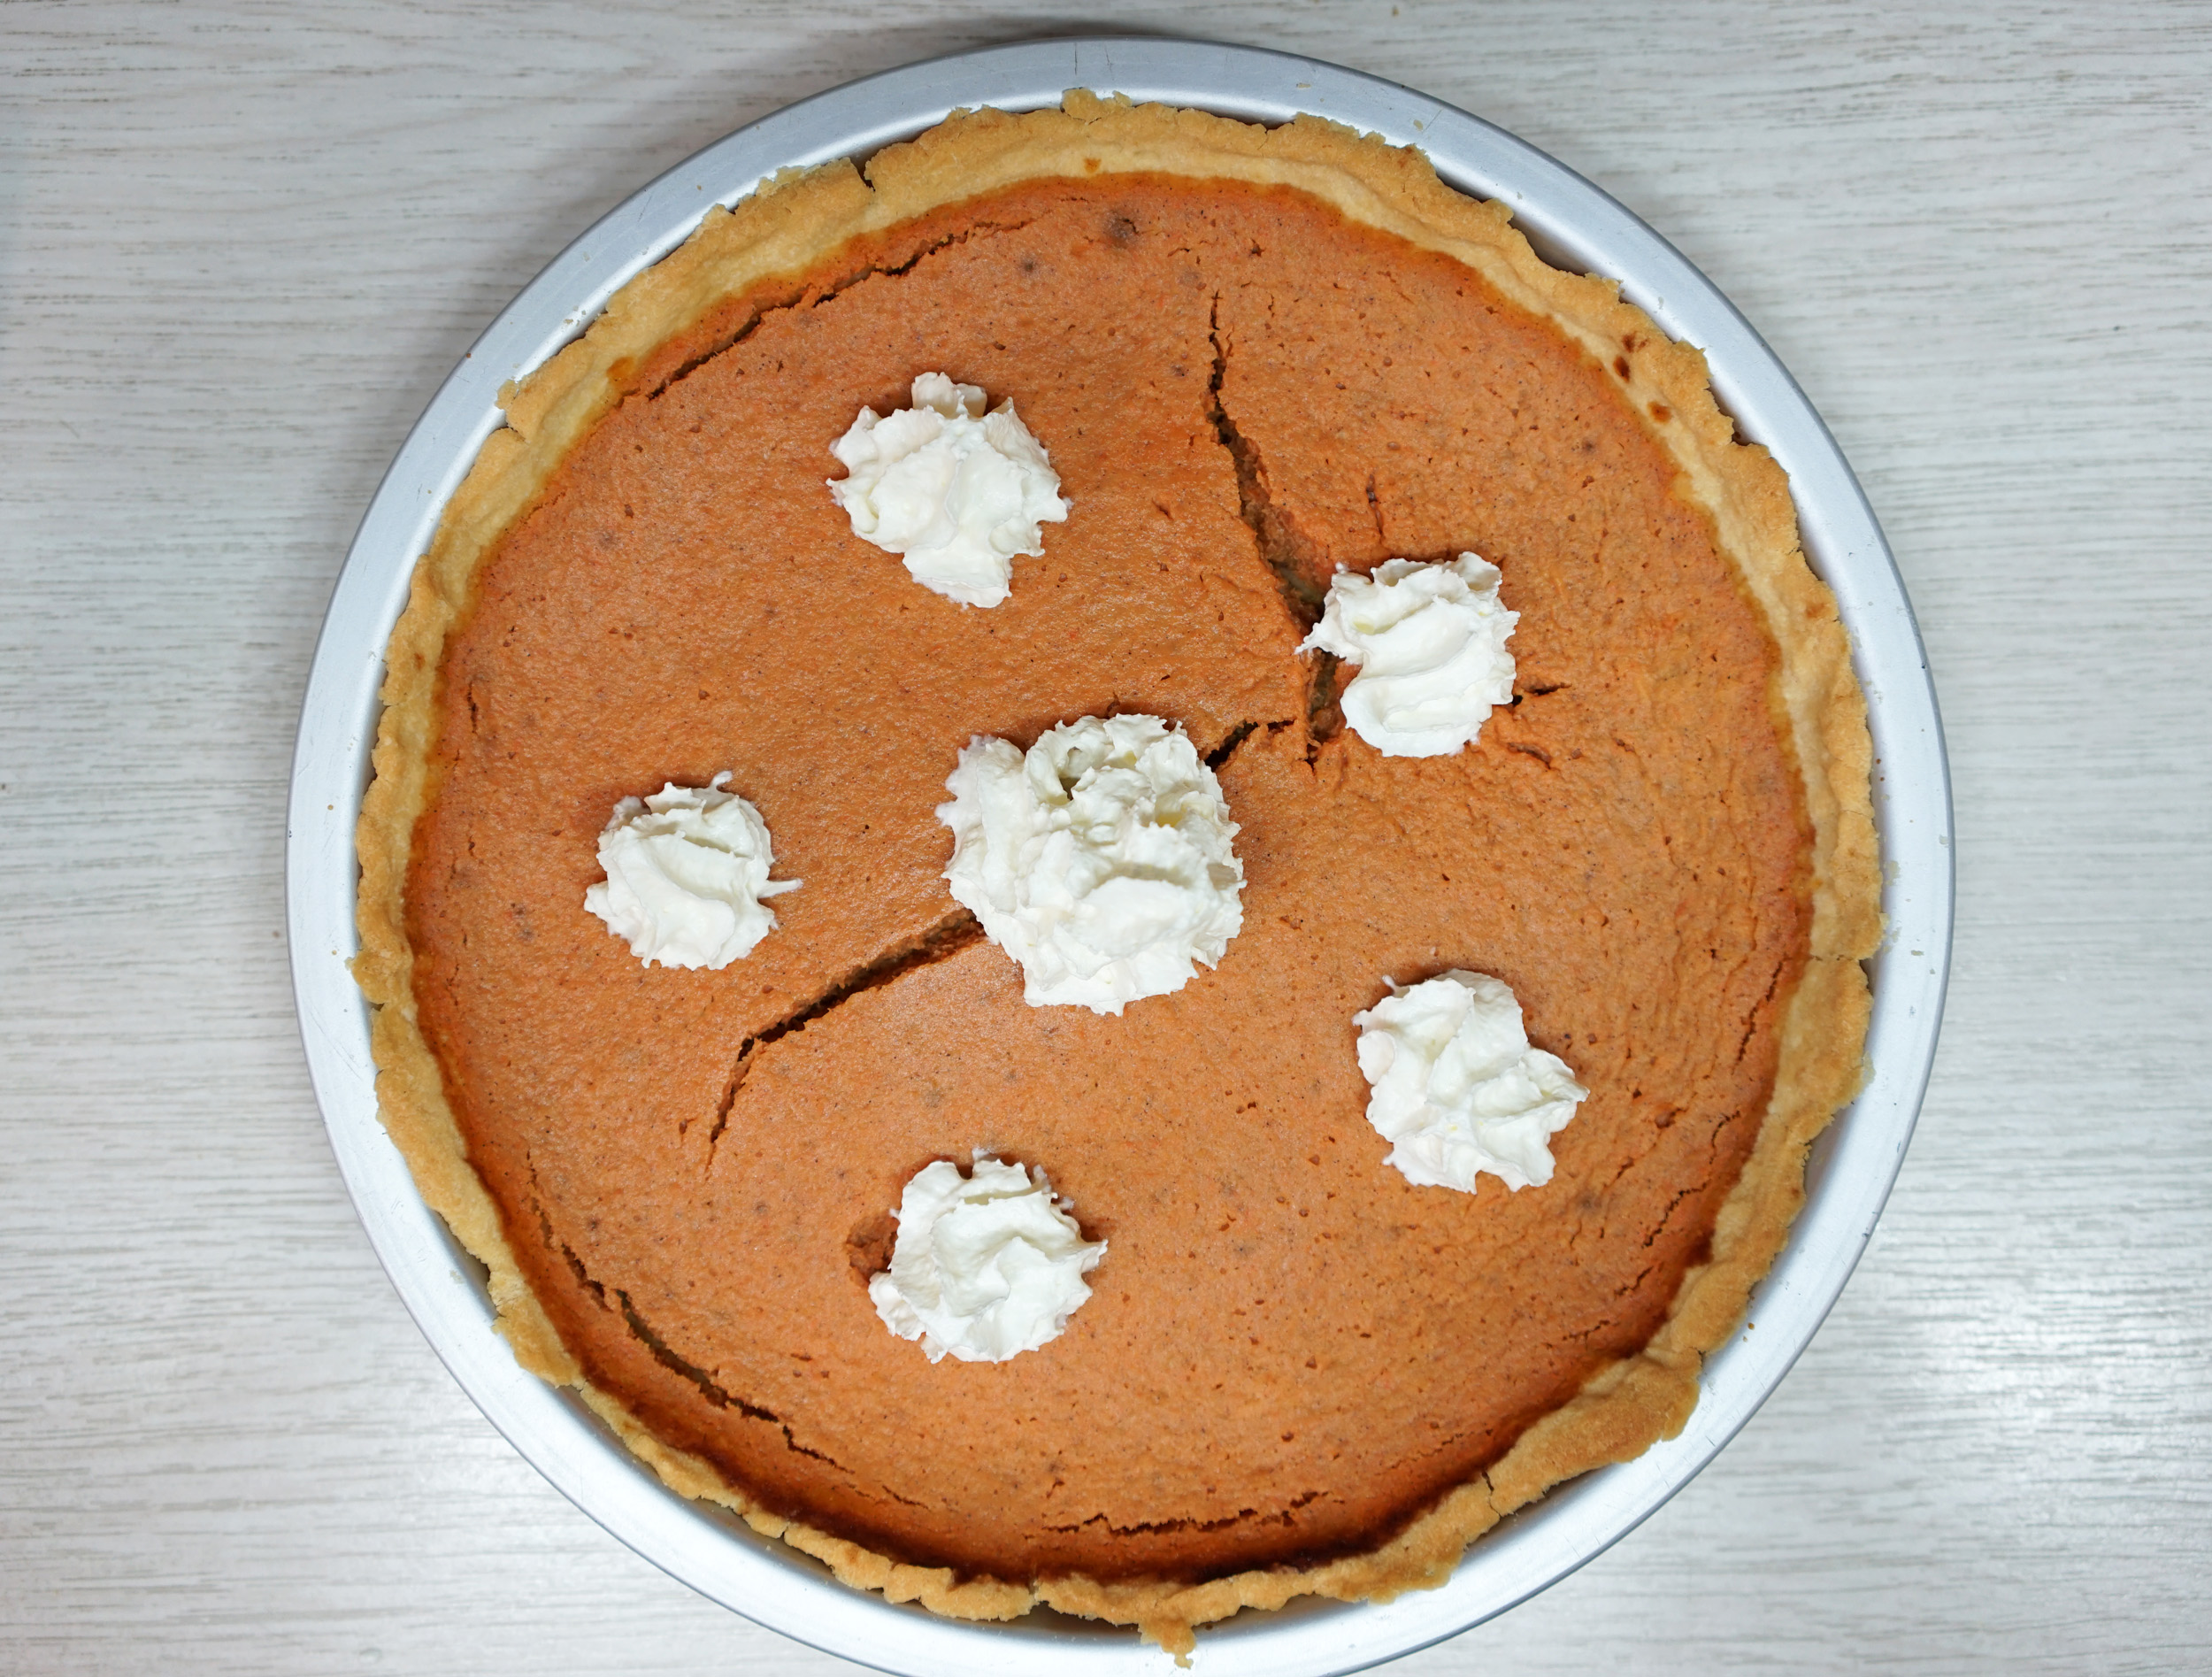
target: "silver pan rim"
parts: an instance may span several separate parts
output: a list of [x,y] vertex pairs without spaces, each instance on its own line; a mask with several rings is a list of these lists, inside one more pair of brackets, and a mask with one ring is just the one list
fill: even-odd
[[313,1086],[349,1190],[386,1271],[434,1348],[489,1419],[561,1491],[621,1542],[708,1596],[803,1643],[903,1676],[1173,1671],[1170,1658],[1128,1631],[1041,1612],[1004,1626],[953,1622],[837,1584],[824,1568],[718,1511],[671,1494],[577,1401],[520,1370],[494,1327],[480,1271],[424,1203],[376,1114],[366,1009],[345,965],[356,951],[354,837],[378,715],[383,650],[441,511],[498,419],[497,388],[572,339],[622,284],[677,245],[710,203],[733,203],[780,168],[866,155],[966,108],[1036,109],[1079,87],[1272,124],[1310,112],[1424,150],[1455,188],[1505,203],[1541,253],[1561,266],[1609,275],[1671,335],[1704,349],[1722,406],[1789,472],[1809,558],[1837,595],[1870,706],[1888,937],[1870,967],[1875,996],[1865,1087],[1814,1147],[1805,1206],[1740,1332],[1706,1362],[1701,1400],[1684,1433],[1637,1458],[1560,1487],[1473,1544],[1445,1586],[1378,1604],[1301,1601],[1277,1613],[1246,1613],[1202,1633],[1200,1664],[1213,1677],[1334,1677],[1410,1653],[1504,1612],[1593,1558],[1648,1517],[1711,1459],[1781,1381],[1848,1281],[1902,1163],[1932,1065],[1949,967],[1954,889],[1950,787],[1936,696],[1903,583],[1873,513],[1829,431],[1781,363],[1715,285],[1634,214],[1558,162],[1479,118],[1390,81],[1295,55],[1196,40],[1097,36],[1032,42],[944,57],[855,81],[789,106],[728,135],[635,194],[562,251],[497,317],[428,404],[370,504],[338,579],[311,671],[295,753],[287,835],[288,915],[297,1009]]

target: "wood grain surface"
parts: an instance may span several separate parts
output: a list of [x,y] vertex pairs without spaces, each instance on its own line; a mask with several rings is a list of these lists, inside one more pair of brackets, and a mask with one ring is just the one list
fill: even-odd
[[0,1667],[25,1672],[827,1673],[857,1669],[758,1628],[667,1580],[574,1512],[492,1432],[431,1354],[373,1259],[323,1138],[293,1024],[283,935],[282,812],[296,712],[321,612],[357,519],[421,406],[488,319],[575,231],[694,149],[794,99],[914,58],[1044,32],[1166,29],[1296,50],[1411,83],[1515,131],[1601,183],[1686,250],[1762,329],[1830,421],[1886,525],[1929,641],[1956,777],[1960,916],[1949,1016],[1920,1132],[1864,1264],[1812,1350],[1744,1435],[1680,1497],[1611,1552],[1521,1610],[1392,1668],[1410,1673],[1814,1670],[2170,1671],[2212,1663],[2212,9],[2203,4],[1379,4],[1310,0],[1190,6],[695,4],[0,4]]

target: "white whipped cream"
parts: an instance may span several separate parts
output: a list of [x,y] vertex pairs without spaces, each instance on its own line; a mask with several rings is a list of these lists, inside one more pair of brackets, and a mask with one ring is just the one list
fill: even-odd
[[1106,1242],[1085,1243],[1077,1223],[1055,1199],[1045,1174],[997,1160],[978,1149],[971,1175],[964,1178],[957,1165],[943,1159],[926,1165],[907,1183],[897,1212],[898,1232],[889,1268],[870,1279],[869,1293],[883,1322],[900,1338],[918,1339],[932,1363],[949,1354],[963,1361],[1002,1361],[1041,1346],[1063,1332],[1071,1313],[1092,1296],[1082,1278],[1102,1261]]
[[728,771],[715,775],[707,788],[683,788],[668,782],[658,795],[621,799],[599,839],[597,855],[607,879],[587,889],[584,906],[627,942],[637,958],[671,967],[718,969],[748,954],[778,922],[762,899],[797,889],[801,881],[769,881],[773,857],[768,829],[757,810],[744,798],[720,789],[731,777]]
[[866,407],[831,450],[848,469],[847,478],[827,481],[833,498],[848,513],[854,534],[902,558],[914,580],[957,603],[993,607],[1009,596],[1013,556],[1042,553],[1041,522],[1064,520],[1070,512],[1045,450],[1016,415],[1010,398],[986,416],[984,390],[939,373],[924,373],[911,384],[912,406],[881,418]]
[[1340,698],[1346,722],[1361,738],[1386,756],[1427,757],[1454,753],[1475,739],[1493,706],[1510,702],[1516,664],[1504,647],[1519,617],[1499,600],[1500,572],[1472,552],[1454,560],[1425,563],[1400,558],[1386,559],[1369,578],[1339,568],[1331,582],[1321,619],[1299,649],[1328,650],[1358,669]]
[[954,897],[977,915],[987,935],[1021,964],[1031,1005],[1082,1005],[1118,1015],[1129,1001],[1179,990],[1194,974],[1194,963],[1215,965],[1241,926],[1242,866],[1230,843],[1236,832],[1217,780],[1182,730],[1150,715],[1084,718],[1048,730],[1025,755],[1003,740],[978,735],[964,751],[946,786],[955,797],[935,812],[956,835],[945,876]]
[[1358,1028],[1357,1061],[1372,1090],[1366,1114],[1374,1128],[1394,1145],[1386,1160],[1414,1183],[1474,1191],[1476,1173],[1489,1171],[1512,1189],[1548,1183],[1555,1167],[1548,1140],[1570,1122],[1587,1093],[1559,1058],[1529,1045],[1519,1005],[1510,989],[1494,977],[1456,969],[1405,989],[1392,983],[1392,996],[1353,1017]]

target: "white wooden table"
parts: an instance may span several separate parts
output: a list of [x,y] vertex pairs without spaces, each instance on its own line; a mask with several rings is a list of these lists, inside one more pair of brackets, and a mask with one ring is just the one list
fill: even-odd
[[[732,127],[859,73],[1069,23],[1064,8],[935,0],[847,11],[771,0],[607,7],[561,0],[431,10],[357,4],[54,4],[0,5],[0,1668],[46,1672],[827,1673],[849,1669],[697,1598],[614,1544],[511,1454],[434,1359],[375,1265],[324,1142],[292,1021],[282,927],[282,805],[296,711],[319,615],[357,518],[420,406],[490,315],[572,234],[647,179]],[[1827,416],[1886,522],[1921,616],[1946,711],[1957,789],[1961,908],[1948,1024],[1918,1138],[1865,1263],[1819,1340],[1747,1433],[1686,1494],[1617,1549],[1530,1605],[1395,1668],[1409,1673],[1819,1668],[2163,1671],[2212,1666],[2212,7],[1770,4],[1474,5],[1272,0],[1247,5],[1093,7],[1080,21],[1286,46],[1409,82],[1502,124],[1603,184],[1685,249],[1752,317]]]

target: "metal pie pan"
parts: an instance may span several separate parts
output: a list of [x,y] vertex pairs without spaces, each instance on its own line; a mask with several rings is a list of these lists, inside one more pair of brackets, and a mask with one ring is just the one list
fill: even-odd
[[1867,1085],[1812,1150],[1805,1207],[1738,1335],[1706,1362],[1701,1401],[1681,1436],[1557,1489],[1473,1544],[1446,1586],[1379,1604],[1303,1602],[1202,1630],[1197,1663],[1210,1676],[1322,1677],[1386,1661],[1468,1628],[1540,1590],[1620,1539],[1693,1478],[1774,1389],[1824,1319],[1862,1252],[1902,1160],[1932,1062],[1948,965],[1953,890],[1947,776],[1935,698],[1908,600],[1878,526],[1832,438],[1784,367],[1710,281],[1628,211],[1557,162],[1479,119],[1396,84],[1308,58],[1247,48],[1161,39],[1064,39],[958,54],[859,81],[787,108],[712,145],[627,200],[561,254],[502,312],[439,390],[391,465],[366,513],[338,581],[310,676],[295,758],[287,849],[289,940],[304,1048],[333,1145],[368,1235],[404,1302],[455,1377],[516,1448],[586,1512],[646,1558],[736,1612],[818,1649],[910,1676],[1172,1671],[1172,1661],[1132,1632],[1041,1612],[1007,1625],[963,1625],[838,1585],[824,1569],[716,1509],[668,1493],[577,1401],[521,1371],[495,1329],[481,1272],[426,1206],[376,1116],[367,1008],[346,969],[356,943],[354,836],[378,716],[383,650],[444,504],[500,419],[496,390],[572,339],[622,284],[681,242],[710,202],[733,203],[780,168],[864,155],[926,129],[957,108],[1034,109],[1078,87],[1274,124],[1310,112],[1425,150],[1446,181],[1471,195],[1503,201],[1541,253],[1561,266],[1609,276],[1671,335],[1704,349],[1721,405],[1789,472],[1808,555],[1839,598],[1870,710],[1889,939],[1875,962]]

